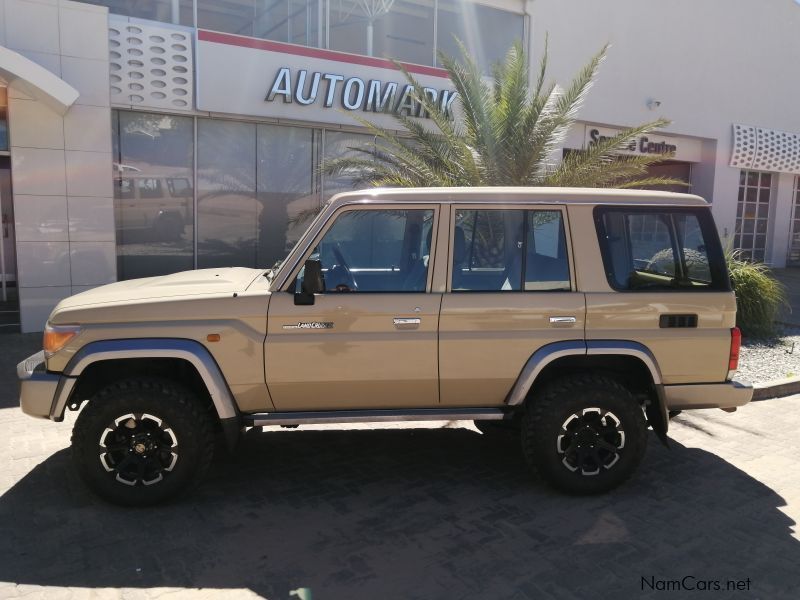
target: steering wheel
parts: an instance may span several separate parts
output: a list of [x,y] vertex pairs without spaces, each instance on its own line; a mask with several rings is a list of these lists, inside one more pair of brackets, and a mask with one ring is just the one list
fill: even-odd
[[335,289],[342,292],[357,291],[358,287],[348,264],[340,247],[339,243],[335,243],[331,249],[338,263],[338,265],[333,266],[332,270],[336,269],[338,271],[337,267],[341,267],[341,271],[345,279],[345,283],[337,285]]

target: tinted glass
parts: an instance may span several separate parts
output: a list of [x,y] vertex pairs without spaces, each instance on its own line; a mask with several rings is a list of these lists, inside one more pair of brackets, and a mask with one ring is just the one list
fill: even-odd
[[276,261],[285,257],[306,229],[310,220],[320,208],[319,196],[318,173],[320,131],[307,128],[259,124],[257,128],[257,197],[259,205],[257,263],[259,267],[271,267]]
[[8,151],[8,132],[7,109],[7,88],[3,87],[0,87],[0,151]]
[[198,267],[241,266],[256,267],[257,224],[260,214],[260,205],[256,197],[256,124],[220,120],[198,119],[197,127],[198,143],[197,173],[198,249]]
[[285,256],[304,231],[310,217],[319,209],[316,162],[319,133],[313,129],[204,119],[199,119],[198,126],[198,267],[228,266],[269,267]]
[[729,289],[727,274],[719,239],[708,211],[623,209],[600,208],[595,212],[604,263],[609,281],[614,288],[620,290],[678,290]]
[[462,55],[455,38],[459,39],[469,50],[471,55],[484,72],[490,73],[494,64],[503,61],[505,56],[514,40],[523,40],[524,19],[523,15],[460,0],[440,0],[438,4],[437,35],[437,51],[455,59],[460,59]]
[[523,211],[515,210],[456,210],[453,246],[452,289],[462,291],[519,291],[521,283],[522,261]]
[[570,290],[569,270],[561,212],[544,210],[512,210],[489,209],[485,210],[457,210],[454,237],[452,291],[536,291]]
[[[329,160],[342,157],[369,158],[364,154],[353,149],[375,147],[375,137],[371,135],[328,130],[324,131],[325,139],[325,146],[324,159]],[[352,190],[358,186],[356,178],[358,172],[354,171],[350,173],[346,173],[335,176],[324,175],[324,201],[337,193]]]
[[[117,234],[118,279],[126,279],[172,273],[193,268],[194,264],[193,199],[190,187],[193,180],[193,118],[138,112],[115,111],[112,120],[113,128],[115,213]],[[179,195],[171,193],[170,187],[177,180],[181,181],[185,191]]]
[[433,65],[434,55],[433,45],[434,31],[434,0],[396,0],[392,2],[362,2],[355,0],[342,0],[331,5],[330,10],[329,40],[331,49],[371,56],[388,58],[425,65]]
[[323,40],[320,25],[320,0],[285,0],[281,2],[275,2],[271,0],[228,0],[224,2],[208,0],[198,0],[197,5],[198,27],[217,31],[309,46],[322,46]]
[[562,213],[558,211],[535,210],[526,212],[527,220],[527,237],[525,247],[525,279],[524,290],[529,291],[570,291],[569,267]]
[[321,262],[328,292],[424,292],[426,288],[430,251],[433,210],[355,210],[341,214],[323,237],[315,252]]
[[149,0],[145,2],[138,0],[80,0],[87,3],[108,7],[110,13],[114,14],[188,26],[193,26],[193,17],[192,0],[180,0],[176,3],[171,0]]

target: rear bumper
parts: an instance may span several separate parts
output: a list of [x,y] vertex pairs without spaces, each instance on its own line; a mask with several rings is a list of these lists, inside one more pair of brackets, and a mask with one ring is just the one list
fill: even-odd
[[17,366],[17,374],[20,386],[20,408],[26,414],[33,417],[60,420],[53,412],[57,398],[67,391],[64,384],[66,380],[71,379],[61,375],[47,372],[44,367],[44,352],[40,351],[21,362]]
[[720,408],[724,409],[742,406],[750,402],[753,396],[753,387],[750,383],[734,381],[729,381],[724,383],[683,385],[663,385],[667,410],[680,410],[714,408]]

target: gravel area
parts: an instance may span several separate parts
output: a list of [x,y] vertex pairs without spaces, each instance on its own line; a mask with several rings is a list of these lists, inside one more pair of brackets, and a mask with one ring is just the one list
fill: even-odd
[[781,336],[771,340],[758,339],[744,340],[740,356],[737,378],[754,383],[762,383],[773,380],[800,376],[800,328],[785,328]]

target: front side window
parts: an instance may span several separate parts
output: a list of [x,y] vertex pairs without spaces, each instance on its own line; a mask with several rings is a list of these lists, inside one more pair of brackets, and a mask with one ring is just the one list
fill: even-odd
[[[353,210],[342,213],[325,234],[312,254],[321,264],[327,293],[356,292],[426,292],[429,264],[434,210]],[[302,279],[302,271],[298,279],[298,290]]]
[[514,210],[486,209],[482,210],[457,210],[455,216],[452,262],[452,290],[458,292],[473,291],[570,291],[570,280],[562,213],[556,210]]
[[609,282],[613,288],[621,291],[648,290],[695,290],[712,289],[725,290],[729,287],[721,246],[708,210],[597,208],[595,216],[605,268]]

